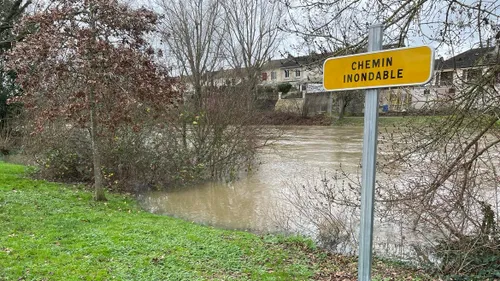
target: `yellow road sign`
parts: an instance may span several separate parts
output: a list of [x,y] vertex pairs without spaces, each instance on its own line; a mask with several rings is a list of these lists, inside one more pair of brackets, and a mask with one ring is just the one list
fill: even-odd
[[339,57],[329,58],[324,62],[323,71],[323,83],[325,90],[330,91],[361,89],[393,87],[425,84],[432,78],[434,61],[434,50],[428,46],[413,47],[396,49]]

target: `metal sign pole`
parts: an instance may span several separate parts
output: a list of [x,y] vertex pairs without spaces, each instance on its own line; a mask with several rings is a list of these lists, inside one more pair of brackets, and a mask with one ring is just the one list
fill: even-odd
[[[361,215],[359,257],[358,264],[358,281],[370,281],[371,275],[372,254],[374,195],[376,167],[377,140],[378,132],[378,109],[379,89],[366,89],[364,120],[364,133],[363,148],[362,171]],[[370,27],[368,42],[368,52],[382,50],[383,24],[378,24]]]

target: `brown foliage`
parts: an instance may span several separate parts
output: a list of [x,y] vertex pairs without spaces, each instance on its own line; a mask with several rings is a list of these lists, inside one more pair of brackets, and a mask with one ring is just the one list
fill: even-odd
[[21,96],[13,98],[10,102],[22,102],[28,114],[33,133],[40,133],[48,126],[57,122],[60,126],[88,129],[90,133],[96,194],[96,199],[105,199],[102,191],[101,154],[100,144],[106,139],[112,138],[118,129],[129,126],[138,132],[141,127],[138,117],[146,113],[157,119],[165,117],[165,110],[173,105],[176,92],[173,88],[174,81],[165,70],[154,63],[156,53],[147,43],[144,36],[153,31],[157,20],[156,14],[146,9],[133,9],[115,0],[71,0],[52,3],[45,11],[24,17],[14,31],[18,34],[29,32],[7,55],[7,66],[17,73],[17,82],[22,88],[23,92]]
[[18,33],[29,27],[35,27],[36,32],[30,34],[21,42],[16,43],[14,48],[8,55],[8,66],[18,73],[18,81],[23,90],[23,95],[16,100],[24,103],[25,107],[33,116],[37,131],[41,131],[46,123],[57,118],[63,118],[73,125],[88,128],[89,119],[90,91],[95,93],[94,101],[97,105],[97,114],[99,125],[110,130],[115,129],[117,124],[123,122],[131,123],[138,108],[145,110],[151,108],[156,109],[159,113],[173,102],[175,93],[172,88],[173,80],[169,78],[165,70],[155,65],[153,51],[142,37],[147,33],[153,31],[157,18],[154,13],[145,9],[133,10],[115,1],[78,1],[74,0],[61,2],[44,12],[25,17],[16,29]]

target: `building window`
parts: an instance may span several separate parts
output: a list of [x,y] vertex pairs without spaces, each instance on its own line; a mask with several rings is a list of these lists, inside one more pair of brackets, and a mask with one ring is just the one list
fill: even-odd
[[290,70],[284,70],[284,74],[285,78],[289,78],[290,76]]
[[301,73],[301,70],[295,70],[295,75],[296,77],[300,77]]
[[441,72],[440,75],[440,85],[443,86],[449,86],[453,85],[453,71],[448,71],[444,72]]
[[263,72],[262,75],[262,81],[266,81],[267,79],[267,72]]
[[276,80],[277,78],[277,73],[274,71],[272,71],[271,74],[271,80]]

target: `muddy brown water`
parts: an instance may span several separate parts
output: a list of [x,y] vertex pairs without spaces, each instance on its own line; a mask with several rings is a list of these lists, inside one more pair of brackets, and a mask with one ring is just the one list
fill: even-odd
[[[312,181],[320,178],[323,173],[331,172],[340,167],[344,170],[355,173],[359,168],[362,152],[362,139],[363,131],[362,127],[331,127],[310,126],[306,127],[290,127],[286,128],[280,140],[272,145],[260,151],[255,169],[238,180],[230,183],[216,182],[205,183],[183,189],[167,192],[151,192],[140,196],[140,201],[144,208],[154,213],[170,215],[191,221],[223,228],[249,230],[259,232],[279,232],[284,230],[282,222],[276,220],[278,214],[288,211],[282,205],[283,196],[291,185],[307,185]],[[293,228],[285,231],[294,231]]]
[[[306,207],[302,212],[290,206],[289,200],[296,189],[309,189],[320,182],[323,176],[330,177],[339,169],[352,175],[354,179],[359,178],[362,153],[363,127],[296,126],[286,128],[280,140],[259,152],[258,159],[259,164],[255,169],[238,180],[230,183],[211,182],[172,191],[154,192],[139,195],[139,201],[145,209],[153,213],[162,214],[177,217],[197,223],[228,229],[246,230],[259,233],[299,233],[321,241],[319,226],[306,219],[317,216]],[[399,229],[393,225],[385,226],[378,222],[376,217],[374,233],[374,246],[378,254],[389,256],[408,256],[409,250],[405,241],[399,241],[402,236]],[[344,243],[337,244],[331,249],[353,255],[356,251],[357,230],[354,230],[351,238]],[[351,210],[335,209],[341,219],[349,220],[357,229],[359,222],[359,214]],[[304,196],[303,200],[316,200]]]

